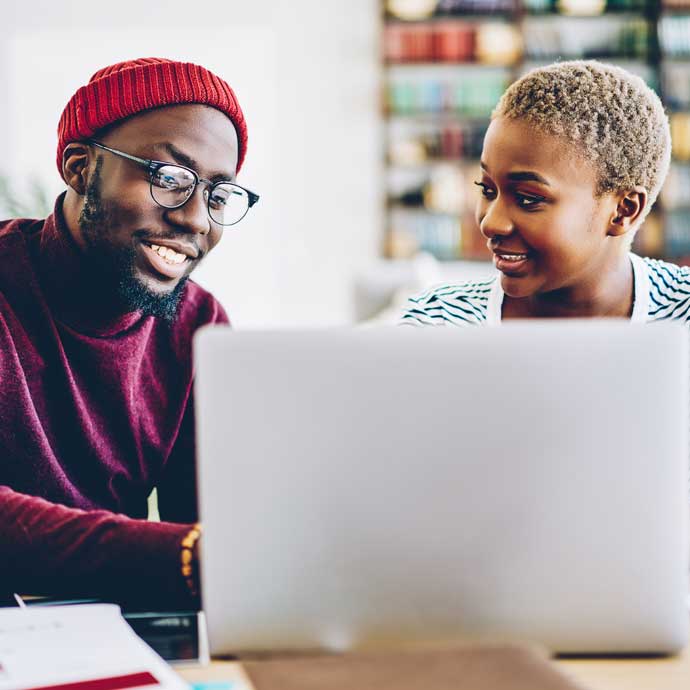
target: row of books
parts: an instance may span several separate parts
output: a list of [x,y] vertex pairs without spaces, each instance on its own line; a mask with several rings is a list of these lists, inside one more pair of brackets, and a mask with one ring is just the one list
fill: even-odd
[[[407,0],[388,0],[387,7],[389,16],[401,19],[419,19],[431,16],[496,15],[516,14],[520,12],[535,13],[556,13],[572,15],[596,15],[608,12],[633,12],[654,9],[658,0],[438,0],[435,4],[428,2],[411,3]],[[690,4],[689,0],[664,0],[663,5],[670,7],[684,7]]]
[[509,76],[503,73],[496,74],[484,72],[475,74],[460,74],[452,72],[439,77],[431,78],[422,74],[416,75],[391,75],[385,90],[385,106],[388,113],[392,115],[438,114],[453,113],[468,117],[488,117],[510,82]]
[[685,57],[690,56],[690,16],[684,15],[668,15],[660,18],[659,23],[659,41],[662,54],[667,57]]
[[643,17],[623,15],[607,15],[609,16],[586,18],[532,18],[523,22],[523,36],[526,59],[547,60],[555,57],[572,58],[621,58],[645,60],[649,53],[650,39],[653,25]]
[[521,4],[519,0],[517,4],[528,12],[544,12],[571,15],[596,15],[611,12],[644,12],[655,7],[659,0],[522,0]]
[[420,171],[390,170],[387,179],[389,201],[398,206],[404,206],[408,208],[424,209],[432,213],[454,215],[458,216],[467,210],[468,200],[478,197],[476,187],[467,181],[465,169],[455,164],[439,164],[428,170]]
[[[383,44],[385,60],[389,63],[466,62],[494,65],[512,65],[523,59],[546,59],[558,56],[575,58],[594,57],[610,57],[646,59],[649,53],[652,25],[646,18],[626,15],[584,19],[564,18],[532,18],[523,22],[521,33],[515,24],[493,21],[442,21],[427,23],[403,23],[387,24],[384,29]],[[670,56],[690,50],[690,17],[672,16],[661,20],[662,47]]]
[[505,22],[438,21],[431,23],[401,24],[387,24],[384,30],[384,56],[386,61],[395,63],[410,62],[477,62],[487,64],[513,64],[522,57],[522,41],[520,33],[516,26]]
[[406,258],[414,255],[420,251],[425,251],[443,260],[459,259],[462,255],[462,230],[460,221],[457,217],[394,209],[389,215],[389,229],[387,253],[391,258]]
[[436,9],[436,15],[446,15],[455,16],[465,14],[497,14],[514,12],[516,8],[516,4],[515,0],[439,0]]
[[435,122],[397,122],[389,124],[388,141],[388,160],[391,165],[405,166],[424,165],[430,161],[447,160],[478,159],[481,154],[484,136],[488,125],[488,121],[461,121],[452,119]]

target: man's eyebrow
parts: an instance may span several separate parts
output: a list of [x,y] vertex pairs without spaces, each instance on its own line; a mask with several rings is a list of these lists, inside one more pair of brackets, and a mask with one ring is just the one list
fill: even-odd
[[[547,186],[551,186],[549,182],[542,176],[538,173],[533,171],[517,171],[508,173],[506,177],[511,181],[535,181]],[[480,160],[480,168],[488,172],[488,168],[484,162]]]
[[[170,142],[166,142],[159,144],[159,147],[165,149],[175,161],[196,171],[198,170],[198,162],[193,158],[182,151]],[[225,173],[218,172],[211,175],[209,179],[213,182],[224,180],[232,181],[236,176]]]

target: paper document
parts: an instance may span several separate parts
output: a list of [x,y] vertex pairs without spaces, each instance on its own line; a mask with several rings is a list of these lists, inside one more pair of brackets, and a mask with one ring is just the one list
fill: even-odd
[[149,647],[137,636],[121,616],[119,607],[111,604],[84,605],[26,608],[0,608],[0,690],[133,690],[138,687],[150,690],[188,690],[188,685]]

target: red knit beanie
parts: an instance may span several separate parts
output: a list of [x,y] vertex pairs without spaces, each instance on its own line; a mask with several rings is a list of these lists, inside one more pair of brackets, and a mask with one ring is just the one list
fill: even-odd
[[231,87],[223,80],[203,67],[190,63],[178,62],[161,58],[142,58],[115,64],[97,71],[91,78],[88,84],[78,89],[65,107],[58,125],[57,165],[61,175],[63,151],[68,143],[87,139],[103,127],[140,112],[162,106],[193,103],[205,104],[216,108],[228,116],[236,129],[239,147],[237,169],[238,173],[246,155],[247,133],[245,119]]

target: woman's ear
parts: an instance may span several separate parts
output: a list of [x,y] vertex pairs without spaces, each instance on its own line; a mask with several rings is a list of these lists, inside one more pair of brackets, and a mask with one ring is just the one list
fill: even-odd
[[79,142],[75,142],[67,145],[63,153],[62,164],[62,172],[63,178],[69,187],[73,189],[78,195],[84,195],[88,186],[89,164],[91,160],[91,148],[85,143]]
[[629,190],[618,195],[615,211],[611,218],[607,234],[610,236],[620,236],[625,234],[632,229],[636,229],[637,224],[648,204],[648,193],[645,187],[637,186]]

